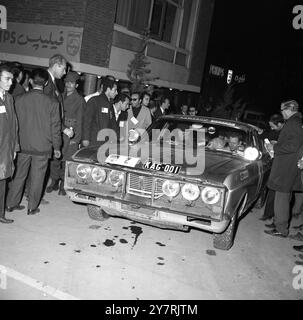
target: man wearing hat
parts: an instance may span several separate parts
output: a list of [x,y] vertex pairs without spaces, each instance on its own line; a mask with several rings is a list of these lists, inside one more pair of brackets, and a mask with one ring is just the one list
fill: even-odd
[[294,191],[302,191],[302,184],[300,176],[301,172],[297,165],[298,160],[302,157],[303,135],[302,120],[302,116],[300,112],[298,112],[299,106],[295,100],[289,100],[281,103],[281,112],[285,122],[278,139],[278,142],[270,147],[274,152],[274,157],[270,175],[268,182],[268,188],[275,191],[274,208],[274,222],[273,229],[264,231],[269,235],[283,237],[287,237],[289,232],[289,227],[288,223],[289,219],[291,193]]
[[64,80],[65,84],[65,90],[63,95],[64,117],[63,143],[62,154],[62,160],[60,172],[60,180],[59,195],[66,195],[64,188],[65,161],[71,158],[71,157],[78,149],[81,140],[82,130],[82,119],[83,111],[86,105],[86,103],[83,97],[79,95],[76,89],[78,86],[77,82],[80,78],[77,72],[72,71],[68,72]]

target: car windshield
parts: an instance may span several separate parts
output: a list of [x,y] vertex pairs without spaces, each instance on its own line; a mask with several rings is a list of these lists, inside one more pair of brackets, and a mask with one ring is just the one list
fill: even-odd
[[208,123],[195,120],[171,119],[158,119],[148,130],[145,138],[154,143],[162,142],[163,145],[168,144],[179,146],[182,146],[190,144],[195,148],[206,148],[206,150],[210,150],[229,153],[236,153],[241,155],[246,147],[254,146],[254,142],[251,135],[247,131],[237,128],[236,125],[232,126],[228,126],[227,124],[211,122]]

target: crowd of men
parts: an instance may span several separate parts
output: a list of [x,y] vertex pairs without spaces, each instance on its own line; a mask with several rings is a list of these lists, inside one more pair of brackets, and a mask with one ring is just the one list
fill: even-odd
[[[35,69],[30,73],[25,71],[20,63],[1,63],[0,78],[0,137],[0,222],[12,224],[13,220],[5,218],[5,211],[24,210],[24,206],[20,204],[24,193],[28,201],[27,214],[32,215],[40,212],[39,205],[49,203],[44,198],[44,193],[58,191],[58,195],[66,195],[64,188],[65,161],[71,157],[80,147],[92,145],[98,143],[98,133],[103,129],[110,129],[114,131],[119,140],[124,140],[129,129],[144,130],[156,119],[167,112],[171,102],[168,97],[161,96],[157,101],[152,101],[149,92],[131,92],[127,90],[118,90],[116,78],[109,76],[103,78],[99,90],[91,95],[84,97],[77,91],[80,76],[77,72],[71,71],[66,72],[68,64],[67,60],[59,53],[49,59],[49,65],[47,70],[40,68]],[[197,114],[194,107],[188,114]],[[63,89],[58,85],[64,83]]]
[[[45,192],[58,191],[59,195],[65,195],[64,180],[65,162],[82,146],[88,146],[98,143],[98,134],[103,129],[112,129],[121,142],[130,129],[146,130],[154,120],[166,113],[170,106],[170,98],[162,96],[156,101],[151,101],[151,95],[147,92],[139,92],[119,91],[114,77],[106,76],[97,92],[85,98],[77,92],[79,77],[78,73],[73,71],[66,72],[67,60],[58,54],[50,58],[48,70],[38,68],[25,76],[19,64],[0,64],[0,222],[12,224],[13,220],[5,218],[5,211],[23,210],[24,206],[20,205],[24,190],[28,201],[27,212],[30,216],[39,212],[39,204],[44,201],[43,196]],[[273,162],[268,184],[269,192],[262,221],[275,217],[266,233],[272,236],[287,237],[289,233],[290,203],[293,195],[295,195],[294,215],[300,215],[303,207],[303,188],[301,178],[301,170],[303,166],[303,136],[302,119],[297,101],[292,100],[281,103],[281,115],[272,116],[269,123],[276,136],[266,135],[266,147],[273,157]],[[183,104],[180,109],[180,114],[197,115],[197,108]],[[64,79],[64,92],[58,88],[56,79]],[[294,238],[303,242],[303,236],[299,231]],[[297,228],[302,231],[303,224]],[[51,181],[47,187],[48,177]],[[229,148],[233,145],[231,140]],[[303,250],[301,245],[298,250]]]

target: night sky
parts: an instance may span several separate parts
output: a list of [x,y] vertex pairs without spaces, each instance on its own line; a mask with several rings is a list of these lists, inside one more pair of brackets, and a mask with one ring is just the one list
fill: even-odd
[[[269,114],[279,109],[280,101],[291,98],[295,99],[303,106],[303,29],[295,30],[291,24],[295,16],[292,12],[294,6],[303,2],[290,0],[268,0],[264,1],[258,0],[232,0],[228,1],[216,0],[209,43],[205,74],[207,74],[211,64],[234,70],[241,74],[246,74],[246,82],[242,85],[237,85],[238,95],[243,95],[244,99],[248,101],[251,108],[259,110]],[[220,86],[219,81],[226,83],[226,78],[220,80],[211,78],[211,86]]]

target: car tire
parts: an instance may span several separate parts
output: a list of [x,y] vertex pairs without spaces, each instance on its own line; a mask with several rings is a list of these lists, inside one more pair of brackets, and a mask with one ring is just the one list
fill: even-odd
[[223,233],[219,234],[214,234],[213,242],[213,246],[218,249],[223,250],[228,250],[233,246],[236,229],[237,221],[237,214],[235,214],[232,218],[230,223],[228,227]]
[[268,191],[269,190],[265,187],[261,192],[256,202],[255,203],[254,208],[259,209],[263,208],[264,205],[266,201]]
[[87,205],[87,211],[89,216],[92,220],[103,221],[107,220],[110,216],[102,209],[98,206],[92,205]]

